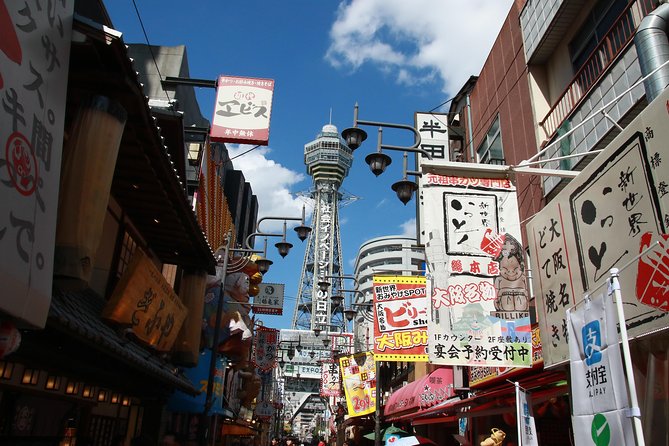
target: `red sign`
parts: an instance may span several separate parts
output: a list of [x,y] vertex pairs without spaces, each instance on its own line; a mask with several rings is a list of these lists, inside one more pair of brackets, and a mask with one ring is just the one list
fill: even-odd
[[428,301],[426,294],[425,277],[421,276],[375,276],[373,280],[375,322],[374,327],[374,356],[376,360],[393,361],[428,361],[427,351]]
[[210,135],[212,141],[268,145],[269,138],[270,118],[274,85],[274,80],[270,79],[235,77],[237,76],[220,76],[218,80],[216,100]]

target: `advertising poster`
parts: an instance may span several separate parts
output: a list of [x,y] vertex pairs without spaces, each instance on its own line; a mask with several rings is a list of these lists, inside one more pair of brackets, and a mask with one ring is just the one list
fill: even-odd
[[277,351],[279,336],[279,330],[260,326],[255,327],[254,345],[253,343],[252,360],[253,364],[261,371],[265,372],[275,367],[277,362]]
[[426,296],[425,277],[411,276],[373,276],[374,331],[374,355],[377,360],[388,361],[428,361],[427,349],[428,300]]
[[212,141],[267,145],[269,140],[270,118],[275,80],[221,75],[218,80],[215,106],[210,135]]
[[532,411],[532,405],[528,393],[518,386],[516,388],[516,396],[517,410],[519,422],[519,428],[521,441],[519,442],[523,446],[539,446],[537,432],[534,417]]
[[341,388],[339,364],[333,360],[331,360],[322,362],[322,368],[320,386],[320,395],[326,397],[337,397],[341,396]]
[[571,383],[572,393],[583,397],[572,399],[572,424],[573,425],[575,446],[598,445],[635,444],[634,432],[631,419],[626,416],[628,405],[627,391],[616,326],[617,318],[615,304],[604,287],[604,291],[590,298],[567,312]]
[[346,398],[349,417],[355,417],[369,414],[375,412],[376,398],[376,373],[374,355],[370,352],[366,352],[340,358],[340,368],[342,376],[342,382]]
[[658,240],[658,245],[620,275],[627,327],[630,336],[635,337],[666,326],[669,307],[669,274],[665,266],[669,263],[669,244],[665,235],[669,224],[669,170],[666,165],[669,160],[669,113],[665,104],[669,98],[669,92],[665,91],[638,116],[574,179],[527,224],[527,235],[531,256],[534,260],[533,288],[537,297],[538,319],[542,333],[545,365],[550,366],[567,361],[569,357],[566,314],[566,309],[574,305],[574,297],[583,295],[606,280],[610,268],[623,266]]
[[252,309],[255,314],[282,315],[283,314],[284,292],[284,284],[268,283],[259,283],[259,293],[253,297]]
[[58,1],[33,3],[13,1],[0,3],[0,49],[0,92],[3,96],[0,111],[0,231],[0,281],[3,285],[3,296],[0,300],[0,310],[34,328],[43,328],[46,322],[51,300],[58,200],[62,154],[74,1]]
[[423,188],[420,204],[421,229],[425,238],[428,279],[427,294],[430,298],[430,315],[428,327],[428,341],[429,361],[436,364],[499,367],[530,367],[532,360],[530,302],[526,279],[525,249],[521,244],[520,228],[515,186],[507,179],[471,178],[427,174],[423,178]]

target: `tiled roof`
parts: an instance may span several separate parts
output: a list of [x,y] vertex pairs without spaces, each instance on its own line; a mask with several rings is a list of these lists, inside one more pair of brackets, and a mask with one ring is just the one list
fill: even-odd
[[91,289],[81,291],[54,291],[47,324],[53,327],[57,326],[71,333],[72,336],[82,338],[101,351],[139,371],[163,382],[170,386],[187,393],[195,395],[200,392],[179,372],[177,367],[165,361],[148,350],[121,335],[115,330],[103,322],[100,315],[105,304],[104,300]]

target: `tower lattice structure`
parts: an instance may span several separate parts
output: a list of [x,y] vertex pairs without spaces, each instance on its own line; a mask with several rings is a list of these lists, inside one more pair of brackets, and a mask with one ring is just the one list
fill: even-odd
[[[312,231],[309,237],[301,273],[298,294],[292,324],[293,329],[311,330],[318,328],[324,331],[336,331],[340,327],[345,332],[345,320],[343,314],[343,304],[333,308],[330,297],[340,293],[342,286],[342,279],[327,277],[341,275],[342,256],[339,217],[339,209],[342,199],[339,189],[351,166],[353,157],[352,152],[339,135],[336,126],[329,124],[324,126],[316,139],[305,145],[305,163],[308,174],[313,178],[313,187],[310,194],[315,203],[312,218]],[[327,291],[320,291],[318,284],[322,280],[331,284]]]

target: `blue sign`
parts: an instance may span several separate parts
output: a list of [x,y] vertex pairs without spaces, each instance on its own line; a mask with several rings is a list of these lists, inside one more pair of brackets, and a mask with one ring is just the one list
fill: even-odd
[[[184,374],[196,389],[200,390],[200,394],[195,397],[180,391],[175,391],[168,403],[168,410],[172,412],[189,413],[202,413],[204,409],[211,356],[211,350],[205,349],[200,355],[197,367],[184,369]],[[220,356],[217,360],[214,378],[211,414],[224,414],[224,409],[222,404],[223,384],[223,374],[225,370],[223,360]]]
[[585,357],[585,365],[590,366],[596,364],[602,360],[602,355],[601,351],[602,347],[602,340],[601,329],[599,320],[594,320],[583,326],[581,331],[582,337],[583,352]]

